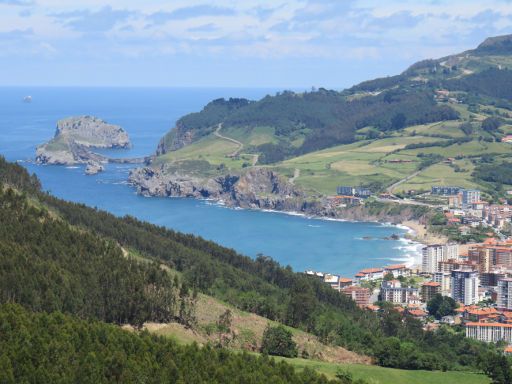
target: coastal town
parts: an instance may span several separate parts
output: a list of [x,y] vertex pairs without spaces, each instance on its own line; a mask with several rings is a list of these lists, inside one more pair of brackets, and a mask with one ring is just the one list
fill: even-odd
[[[420,320],[425,330],[434,330],[444,325],[449,326],[464,327],[467,337],[486,342],[503,343],[505,354],[512,354],[512,239],[509,235],[512,215],[512,206],[502,199],[498,204],[487,202],[481,191],[454,186],[433,186],[430,192],[415,196],[415,201],[429,201],[438,211],[436,219],[452,232],[463,236],[477,230],[482,235],[481,241],[458,241],[445,237],[431,237],[441,242],[424,241],[428,226],[421,235],[416,233],[415,240],[424,244],[421,250],[421,261],[415,265],[397,264],[363,269],[351,277],[308,270],[305,274],[322,280],[336,290],[354,300],[358,306],[374,312],[382,311],[383,305],[391,305],[399,312]],[[364,204],[368,198],[396,198],[388,194],[375,197],[368,188],[339,186],[334,200],[343,205]]]

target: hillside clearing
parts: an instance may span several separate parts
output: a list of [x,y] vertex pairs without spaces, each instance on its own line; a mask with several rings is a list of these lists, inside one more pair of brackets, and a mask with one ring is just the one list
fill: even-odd
[[276,358],[276,359],[285,361],[299,368],[310,368],[324,374],[330,378],[334,378],[338,369],[346,370],[352,373],[354,379],[364,379],[373,384],[476,384],[489,384],[490,380],[484,374],[450,371],[446,372],[436,371],[420,371],[404,370],[365,365],[351,364],[334,364],[310,360],[300,359]]

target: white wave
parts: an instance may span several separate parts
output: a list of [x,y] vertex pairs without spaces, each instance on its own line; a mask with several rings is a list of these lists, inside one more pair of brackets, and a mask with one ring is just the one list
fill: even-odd
[[315,225],[309,224],[306,226],[314,228],[320,228],[323,226],[319,225]]
[[395,226],[400,229],[404,230],[409,234],[413,234],[414,232],[414,230],[413,229],[402,224],[396,224]]

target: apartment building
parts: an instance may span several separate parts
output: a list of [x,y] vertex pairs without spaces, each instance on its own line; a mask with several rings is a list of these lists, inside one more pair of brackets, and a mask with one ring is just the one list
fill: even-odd
[[443,244],[431,245],[427,246],[422,249],[422,272],[429,273],[434,273],[439,271],[439,262],[445,261],[450,259],[457,260],[459,259],[459,245],[455,243],[451,243],[447,244]]
[[481,341],[491,343],[489,342],[495,343],[500,341],[504,341],[508,343],[512,343],[512,324],[505,324],[493,322],[489,323],[479,322],[470,322],[465,324],[466,337],[475,339]]
[[477,271],[467,270],[453,270],[452,273],[451,284],[451,288],[452,292],[451,297],[457,302],[467,305],[476,304],[479,300],[479,293],[478,289],[479,285],[479,277]]

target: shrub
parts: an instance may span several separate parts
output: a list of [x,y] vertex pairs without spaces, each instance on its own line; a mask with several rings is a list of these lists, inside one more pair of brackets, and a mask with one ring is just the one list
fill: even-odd
[[273,327],[268,325],[264,332],[262,340],[261,352],[266,354],[287,357],[297,357],[298,353],[296,343],[293,341],[291,332],[281,325]]

